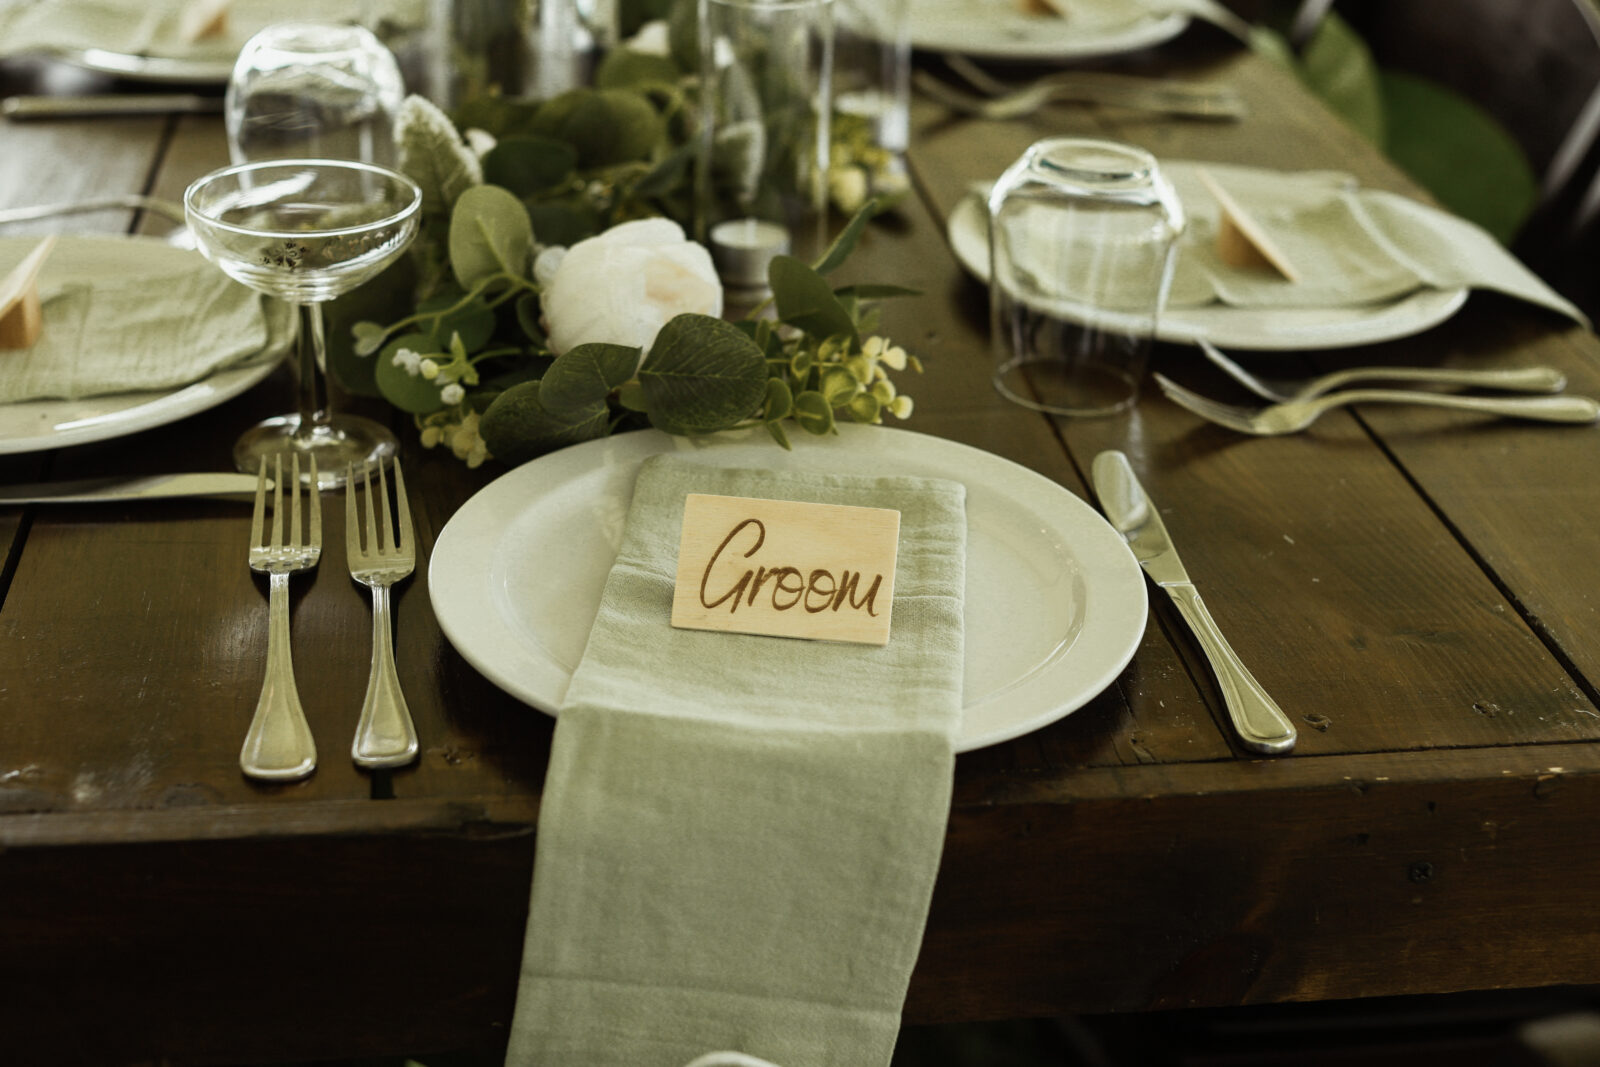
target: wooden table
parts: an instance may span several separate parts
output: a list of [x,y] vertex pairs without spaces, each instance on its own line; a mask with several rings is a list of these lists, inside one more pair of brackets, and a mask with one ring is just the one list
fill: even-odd
[[[868,235],[852,270],[923,287],[924,297],[885,305],[887,329],[927,362],[910,428],[979,446],[1039,471],[1084,497],[1087,464],[1104,447],[1127,450],[1234,646],[1302,729],[1295,755],[1254,759],[1235,745],[1196,645],[1159,598],[1133,664],[1095,701],[1046,730],[960,757],[946,852],[905,1016],[911,1022],[1251,1004],[1600,981],[1600,856],[1593,822],[1600,807],[1600,432],[1392,407],[1331,414],[1298,437],[1247,439],[1208,425],[1155,396],[1124,419],[1056,423],[1001,402],[989,387],[984,295],[948,255],[940,223],[970,180],[992,177],[1033,139],[1050,132],[1101,132],[1177,157],[1282,167],[1345,166],[1367,184],[1408,190],[1407,181],[1273,67],[1197,31],[1131,66],[1235,83],[1252,108],[1242,124],[1179,122],[1061,107],[1009,125],[956,121],[920,103],[912,162],[921,198]],[[248,509],[222,502],[0,509],[7,554],[0,584],[0,1027],[15,1062],[246,1061],[499,1046],[512,1005],[551,723],[481,678],[440,635],[420,573],[397,596],[399,670],[424,742],[419,763],[396,773],[361,774],[345,758],[366,677],[368,601],[346,577],[342,538],[330,536],[316,580],[296,583],[293,651],[323,764],[305,783],[262,786],[239,774],[237,752],[260,683],[267,618],[264,588],[243,565]],[[216,120],[156,118],[5,127],[0,206],[143,189],[169,197],[224,156]],[[1592,334],[1508,299],[1476,294],[1452,320],[1417,337],[1345,352],[1260,356],[1251,365],[1293,374],[1359,362],[1561,367],[1577,392],[1600,395],[1600,345]],[[4,480],[226,467],[231,438],[255,418],[291,406],[281,375],[217,409],[135,437],[0,460]],[[472,473],[408,435],[408,466],[422,549],[493,469]],[[1219,396],[1228,387],[1189,347],[1160,349],[1156,369]],[[60,222],[60,228],[117,229],[130,219],[100,216]]]

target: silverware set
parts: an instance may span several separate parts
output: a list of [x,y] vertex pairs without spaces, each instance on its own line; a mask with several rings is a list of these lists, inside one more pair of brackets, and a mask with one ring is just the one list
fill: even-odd
[[1239,94],[1229,88],[1110,72],[1066,71],[1047,75],[1020,86],[998,80],[964,56],[945,56],[946,67],[968,84],[966,88],[954,86],[921,69],[914,74],[914,85],[926,95],[956,112],[999,121],[1024,117],[1051,103],[1064,102],[1114,106],[1180,117],[1224,121],[1237,120],[1245,115],[1245,105]]
[[[315,460],[309,458],[309,478],[302,480],[300,456],[290,455],[287,479],[281,454],[271,461],[271,478],[264,458],[257,479],[248,558],[251,569],[269,575],[269,622],[266,672],[260,696],[239,757],[244,774],[271,782],[302,779],[314,771],[318,753],[298,695],[290,653],[288,594],[290,575],[316,567],[322,547],[321,507]],[[418,751],[418,739],[395,671],[389,603],[389,587],[412,574],[415,566],[414,532],[399,460],[393,466],[398,527],[392,517],[388,481],[380,466],[374,492],[372,472],[349,472],[345,488],[347,553],[352,579],[372,589],[373,645],[369,682],[351,752],[356,765],[369,768],[399,767],[413,761]],[[269,529],[265,518],[270,494],[272,516]]]
[[1496,370],[1456,370],[1439,368],[1377,367],[1349,368],[1293,386],[1262,381],[1203,339],[1199,344],[1209,359],[1254,394],[1271,402],[1263,407],[1246,407],[1215,400],[1185,388],[1159,372],[1153,376],[1165,397],[1206,420],[1241,433],[1262,436],[1287,434],[1304,430],[1325,412],[1344,405],[1367,403],[1400,403],[1456,409],[1529,420],[1590,425],[1600,420],[1600,404],[1588,397],[1571,395],[1521,396],[1484,396],[1408,389],[1344,387],[1364,380],[1457,385],[1522,393],[1558,394],[1566,385],[1565,376],[1548,367]]

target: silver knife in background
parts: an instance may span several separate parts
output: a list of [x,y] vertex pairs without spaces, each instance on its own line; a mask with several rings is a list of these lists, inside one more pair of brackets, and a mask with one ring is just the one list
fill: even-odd
[[154,94],[123,94],[64,96],[12,96],[0,101],[0,114],[13,121],[171,114],[221,114],[224,100],[219,96],[191,94],[158,93]]
[[244,473],[217,472],[213,473],[186,473],[131,477],[111,477],[58,482],[0,486],[0,506],[48,503],[89,503],[184,497],[237,497],[253,499],[258,476]]
[[1150,502],[1123,452],[1111,450],[1097,454],[1090,471],[1094,490],[1111,525],[1123,535],[1148,577],[1166,592],[1198,640],[1217,678],[1231,720],[1243,745],[1256,752],[1278,755],[1292,750],[1298,731],[1239,659],[1218,628],[1182,564],[1156,508]]

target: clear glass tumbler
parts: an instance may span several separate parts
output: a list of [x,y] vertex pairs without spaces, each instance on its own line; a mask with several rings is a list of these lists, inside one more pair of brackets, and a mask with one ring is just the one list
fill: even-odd
[[1151,154],[1133,146],[1096,139],[1054,138],[1036,142],[1000,178],[989,195],[990,297],[995,386],[1003,396],[1027,408],[1062,416],[1100,416],[1125,410],[1135,403],[1171,278],[1177,237],[1185,225],[1182,206]]
[[395,160],[394,124],[406,91],[395,56],[367,28],[348,24],[299,22],[268,25],[242,47],[225,94],[224,114],[231,159],[235,163],[275,159],[322,158],[392,166]]

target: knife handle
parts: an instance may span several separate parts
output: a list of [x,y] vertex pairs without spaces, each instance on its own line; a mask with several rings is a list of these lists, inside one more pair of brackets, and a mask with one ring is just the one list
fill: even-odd
[[1164,586],[1179,612],[1197,637],[1220,686],[1228,713],[1243,745],[1251,750],[1268,754],[1285,754],[1295,746],[1297,729],[1239,659],[1209,613],[1197,589],[1191,584],[1173,584]]

